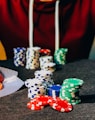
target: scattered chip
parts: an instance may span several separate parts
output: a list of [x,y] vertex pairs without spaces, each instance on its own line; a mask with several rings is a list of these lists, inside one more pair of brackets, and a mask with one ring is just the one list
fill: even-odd
[[57,98],[53,98],[49,101],[49,105],[54,109],[61,112],[68,112],[72,111],[73,107],[68,101],[60,99],[59,97],[55,97]]

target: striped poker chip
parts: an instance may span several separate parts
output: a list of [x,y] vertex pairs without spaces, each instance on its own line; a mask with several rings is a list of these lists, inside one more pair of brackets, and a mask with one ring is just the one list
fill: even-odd
[[57,84],[58,85],[51,85],[51,86],[47,88],[47,93],[48,95],[54,97],[52,98],[59,97],[60,89],[61,89],[61,85]]
[[73,107],[72,104],[65,100],[63,100],[58,97],[54,98],[51,98],[50,102],[49,100],[49,105],[54,109],[60,112],[68,112],[72,111]]

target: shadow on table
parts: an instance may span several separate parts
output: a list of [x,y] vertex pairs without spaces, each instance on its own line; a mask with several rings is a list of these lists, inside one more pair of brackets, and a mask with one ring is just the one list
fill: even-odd
[[82,103],[95,103],[95,94],[91,94],[93,95],[82,95],[81,97]]

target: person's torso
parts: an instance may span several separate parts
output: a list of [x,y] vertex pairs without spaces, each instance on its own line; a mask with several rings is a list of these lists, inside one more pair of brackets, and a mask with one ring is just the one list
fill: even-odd
[[[78,0],[70,0],[66,1],[64,0],[60,2],[60,6],[59,11],[60,11],[59,15],[60,33],[60,40],[59,38],[60,44],[60,48],[64,48],[64,47],[68,48],[67,60],[70,61],[82,58],[87,58],[89,52],[93,37],[92,27],[90,19],[90,0],[82,0],[84,1]],[[29,33],[28,29],[29,30],[28,24],[29,26],[28,18],[29,8],[29,4],[27,0],[9,0],[11,1],[5,0],[1,0],[0,7],[0,15],[1,13],[2,17],[0,20],[0,38],[7,43],[7,50],[13,47],[21,46],[28,47],[28,43],[29,41],[28,37]],[[51,49],[52,53],[54,53],[55,47],[55,2],[48,3],[40,2],[39,0],[35,0],[34,7],[33,22],[34,28],[33,35],[34,39],[33,40],[34,46],[39,46],[42,48],[46,48]],[[8,52],[9,56],[11,56],[10,49]],[[8,3],[9,7],[7,5]]]

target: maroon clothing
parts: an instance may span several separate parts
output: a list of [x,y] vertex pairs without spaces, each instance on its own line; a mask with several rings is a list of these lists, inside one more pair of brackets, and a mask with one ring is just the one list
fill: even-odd
[[[60,11],[59,15],[60,29],[60,48],[64,47],[68,48],[67,60],[68,62],[88,57],[91,46],[95,32],[95,0],[60,0],[60,7],[59,11]],[[0,39],[3,43],[7,53],[8,58],[12,58],[13,56],[13,48],[16,47],[22,46],[23,47],[28,47],[29,41],[28,39],[29,33],[28,34],[29,26],[28,16],[29,10],[29,1],[27,0],[0,0],[0,16],[1,14],[0,21]],[[55,49],[55,18],[54,20],[55,14],[55,2],[50,2],[48,3],[44,2],[40,2],[40,0],[35,0],[34,7],[34,46],[38,46],[42,48],[47,48],[51,49],[52,53],[52,55]]]

